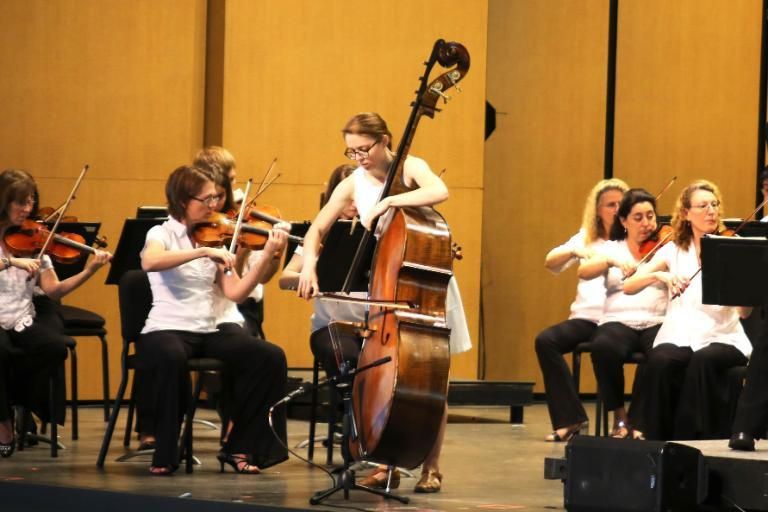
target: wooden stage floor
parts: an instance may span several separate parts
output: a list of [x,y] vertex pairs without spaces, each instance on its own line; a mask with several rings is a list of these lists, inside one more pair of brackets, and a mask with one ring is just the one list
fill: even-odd
[[[0,460],[0,510],[46,510],[51,498],[41,499],[38,508],[8,506],[1,498],[14,488],[14,495],[29,496],[28,484],[47,487],[31,489],[37,495],[47,495],[70,501],[50,510],[75,510],[84,498],[91,498],[94,490],[121,493],[94,498],[92,503],[107,504],[111,512],[141,508],[141,497],[166,497],[172,506],[163,505],[163,510],[181,509],[186,510],[229,510],[235,503],[252,505],[251,510],[286,508],[301,510],[376,510],[436,512],[521,510],[532,511],[563,510],[563,484],[558,480],[544,480],[544,459],[564,457],[564,444],[544,443],[543,438],[550,429],[546,407],[540,403],[525,408],[525,425],[508,424],[509,408],[453,408],[441,460],[445,477],[443,492],[431,495],[413,493],[416,478],[404,478],[398,492],[412,500],[406,505],[354,490],[346,502],[340,492],[319,506],[312,507],[307,503],[312,494],[331,485],[330,478],[322,471],[294,458],[259,475],[220,474],[215,455],[218,449],[218,432],[195,424],[195,453],[203,461],[190,476],[181,470],[171,477],[152,477],[148,475],[148,457],[121,464],[114,460],[125,452],[118,427],[104,470],[98,470],[95,463],[104,428],[101,408],[81,408],[80,441],[70,441],[68,427],[59,432],[66,447],[55,460],[50,458],[47,446],[41,445],[14,454],[12,458]],[[307,437],[308,422],[291,420],[289,424],[289,444],[295,446]],[[733,453],[725,447],[725,441],[713,441],[697,447],[708,456]],[[768,460],[768,446],[758,446],[758,452],[741,456]],[[198,418],[215,420],[215,412],[200,409]],[[325,449],[318,444],[315,453],[316,461],[325,461]],[[156,505],[144,503],[143,510],[154,510]],[[593,405],[588,405],[588,411],[593,415]],[[337,448],[335,463],[341,458]],[[119,428],[126,415],[121,413]],[[298,452],[305,456],[306,448]]]
[[[218,432],[195,424],[195,452],[202,462],[191,476],[181,470],[171,477],[152,477],[147,474],[148,459],[119,463],[114,460],[124,453],[120,428],[126,416],[122,411],[104,470],[98,470],[95,463],[104,429],[101,408],[81,408],[80,440],[71,442],[69,428],[60,429],[60,437],[67,449],[60,451],[57,459],[50,459],[47,446],[41,445],[16,453],[9,459],[0,459],[0,483],[26,483],[155,496],[182,497],[187,500],[210,500],[302,509],[327,510],[352,507],[357,510],[441,511],[504,510],[542,511],[562,508],[562,483],[543,479],[543,459],[563,456],[563,446],[541,441],[549,429],[545,405],[538,404],[525,408],[525,425],[508,424],[509,408],[457,408],[452,410],[442,457],[443,491],[432,495],[413,493],[416,478],[404,478],[398,492],[411,498],[410,505],[404,505],[354,490],[347,502],[339,492],[320,506],[310,507],[307,502],[314,492],[329,487],[331,480],[325,473],[294,458],[259,475],[220,474],[215,455],[218,449]],[[289,425],[289,445],[295,446],[307,437],[308,422],[290,420]],[[215,420],[215,412],[199,409],[198,418]],[[318,444],[314,460],[325,462],[325,449]],[[337,449],[335,462],[340,462],[341,457]],[[306,456],[306,448],[298,451]],[[11,509],[2,505],[3,512]]]

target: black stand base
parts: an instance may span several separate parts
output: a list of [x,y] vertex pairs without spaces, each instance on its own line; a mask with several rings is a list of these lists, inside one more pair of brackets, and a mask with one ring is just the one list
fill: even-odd
[[344,490],[344,499],[349,499],[349,490],[359,490],[371,493],[389,499],[394,499],[404,504],[409,504],[409,497],[400,496],[386,490],[376,489],[357,484],[355,481],[355,472],[348,468],[342,470],[336,478],[336,484],[330,488],[316,493],[309,501],[311,505],[316,505],[340,490]]
[[392,359],[388,356],[361,367],[350,370],[344,362],[340,367],[340,374],[332,380],[341,394],[344,407],[344,416],[342,430],[342,454],[344,463],[343,467],[338,470],[338,474],[334,478],[335,485],[328,489],[316,492],[308,502],[312,505],[316,505],[340,490],[344,490],[344,499],[349,500],[349,490],[360,490],[389,499],[395,499],[404,504],[409,503],[409,498],[393,494],[388,489],[375,489],[355,483],[355,471],[351,469],[351,456],[349,448],[349,438],[357,439],[357,435],[351,406],[352,392],[352,380],[355,374],[360,373],[376,366],[389,362]]

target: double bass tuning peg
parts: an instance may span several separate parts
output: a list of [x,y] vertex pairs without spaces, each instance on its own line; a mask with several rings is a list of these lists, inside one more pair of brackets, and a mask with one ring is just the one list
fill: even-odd
[[442,98],[446,104],[451,98],[449,96],[442,92],[442,83],[440,82],[436,82],[430,89],[430,91],[436,94]]

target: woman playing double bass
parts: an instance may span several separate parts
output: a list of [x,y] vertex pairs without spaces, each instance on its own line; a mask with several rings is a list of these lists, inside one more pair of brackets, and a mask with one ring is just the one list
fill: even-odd
[[[433,206],[448,199],[448,190],[440,178],[434,174],[424,160],[408,155],[405,161],[403,170],[405,185],[413,190],[378,200],[386,178],[389,167],[395,155],[391,149],[392,136],[384,120],[377,113],[360,113],[351,118],[342,130],[346,146],[345,155],[358,163],[357,169],[337,186],[329,200],[314,220],[304,240],[304,262],[298,283],[298,295],[310,300],[319,290],[316,266],[321,241],[333,223],[353,201],[356,205],[364,226],[370,228],[374,220],[392,208],[411,206]],[[468,350],[471,346],[455,282],[452,278],[446,308],[448,326],[451,330],[450,347],[452,354]],[[416,492],[435,492],[440,490],[442,477],[439,471],[438,462],[447,416],[446,408],[434,445],[423,464],[421,477],[415,488]],[[368,486],[383,485],[387,474],[380,468],[361,483]],[[393,477],[392,488],[397,480]]]

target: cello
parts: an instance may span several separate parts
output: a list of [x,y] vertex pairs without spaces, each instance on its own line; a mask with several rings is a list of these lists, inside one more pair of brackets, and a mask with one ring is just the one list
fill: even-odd
[[[446,295],[452,272],[453,256],[450,231],[444,218],[431,207],[404,207],[391,210],[388,224],[382,231],[374,254],[369,284],[369,299],[373,301],[368,312],[367,329],[370,334],[365,340],[358,361],[358,369],[390,357],[389,363],[372,367],[356,375],[353,385],[352,402],[354,425],[349,447],[353,458],[410,468],[420,465],[426,458],[435,442],[446,404],[450,355],[449,342],[450,330],[446,326]],[[379,201],[390,195],[408,191],[403,178],[403,168],[421,116],[434,117],[439,99],[448,100],[445,91],[457,85],[469,69],[470,60],[468,52],[460,43],[441,40],[435,42],[418,90],[406,128],[390,166]],[[363,237],[344,286],[344,291],[348,293],[376,226]],[[436,64],[449,69],[428,83],[429,75]]]

